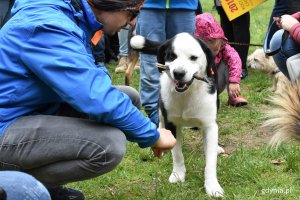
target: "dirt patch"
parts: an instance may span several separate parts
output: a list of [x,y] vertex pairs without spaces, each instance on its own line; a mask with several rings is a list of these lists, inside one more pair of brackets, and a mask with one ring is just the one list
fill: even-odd
[[[258,128],[251,130],[242,134],[236,135],[229,135],[219,136],[219,144],[224,148],[226,153],[230,154],[236,150],[241,147],[248,148],[254,148],[263,146],[267,146],[272,136],[272,132],[271,132],[265,128]],[[183,132],[185,132],[184,137],[184,143],[185,147],[191,151],[195,149],[199,148],[203,149],[203,133],[199,130],[188,130],[188,129]]]
[[224,141],[221,141],[221,145],[223,145],[226,152],[226,153],[230,153],[229,154],[233,152],[238,148],[243,147],[248,148],[252,148],[264,146],[267,146],[272,137],[272,133],[266,129],[261,129],[258,134],[257,131],[258,130],[254,130],[240,135],[230,135],[225,137]]

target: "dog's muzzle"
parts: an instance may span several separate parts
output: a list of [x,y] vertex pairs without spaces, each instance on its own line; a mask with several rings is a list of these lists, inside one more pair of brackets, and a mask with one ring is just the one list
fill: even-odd
[[194,79],[193,77],[191,80],[187,82],[183,82],[176,80],[174,80],[175,86],[175,90],[178,92],[183,92],[187,90],[192,83]]
[[[175,90],[178,92],[183,92],[187,90],[192,83],[193,83],[194,79],[200,80],[204,82],[209,83],[209,81],[207,77],[203,77],[199,76],[197,72],[196,72],[191,80],[187,82],[183,82],[178,80],[173,80],[173,81],[175,85]],[[158,63],[156,64],[159,69],[160,72],[165,71],[170,78],[172,79],[170,72],[169,66],[167,65],[165,65]]]

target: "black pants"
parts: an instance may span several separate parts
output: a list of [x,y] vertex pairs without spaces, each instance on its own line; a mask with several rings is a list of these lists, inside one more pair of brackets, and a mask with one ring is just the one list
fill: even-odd
[[[229,41],[230,42],[249,44],[250,42],[250,13],[248,12],[231,21],[229,21],[228,17],[227,17],[225,12],[221,6],[217,6],[217,10],[220,16],[221,26],[223,28],[225,35]],[[231,45],[238,53],[241,59],[242,63],[242,68],[246,70],[247,69],[246,65],[249,48],[249,45]]]

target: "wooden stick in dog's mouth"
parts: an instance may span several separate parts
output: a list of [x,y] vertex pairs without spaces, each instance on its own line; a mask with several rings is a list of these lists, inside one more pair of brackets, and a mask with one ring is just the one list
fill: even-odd
[[[156,63],[156,65],[159,69],[159,70],[163,71],[167,71],[170,70],[169,67],[169,65],[159,64],[161,63]],[[208,81],[207,77],[203,77],[199,76],[196,72],[193,76],[193,78],[194,78],[198,80],[205,81],[203,82],[209,83],[209,79]]]
[[162,71],[169,70],[169,65],[165,65],[158,63],[156,63],[156,66]]

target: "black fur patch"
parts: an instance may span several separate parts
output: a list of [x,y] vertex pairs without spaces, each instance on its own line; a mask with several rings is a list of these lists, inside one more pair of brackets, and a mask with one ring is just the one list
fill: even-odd
[[164,106],[164,104],[161,100],[161,95],[159,98],[159,106],[161,110],[163,119],[159,119],[162,120],[164,120],[165,128],[171,131],[175,138],[176,138],[176,127],[173,123],[168,121],[167,111],[166,110]]

